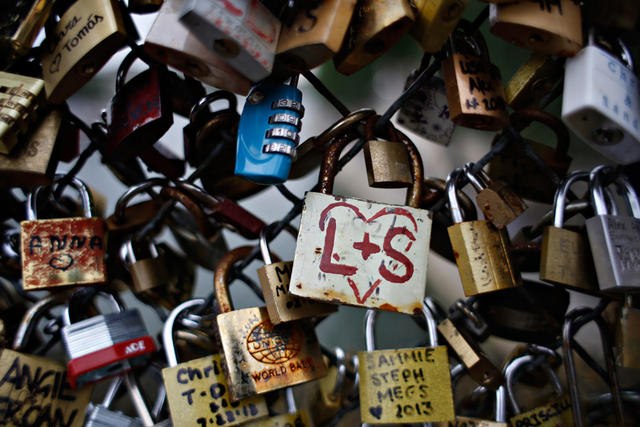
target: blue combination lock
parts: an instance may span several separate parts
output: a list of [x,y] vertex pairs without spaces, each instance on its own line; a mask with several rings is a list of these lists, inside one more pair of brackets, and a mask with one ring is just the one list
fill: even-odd
[[292,79],[292,85],[288,85],[271,82],[263,82],[253,87],[248,96],[241,115],[238,129],[235,174],[241,176],[250,181],[262,184],[278,184],[287,180],[292,162],[296,154],[296,146],[299,141],[298,133],[301,128],[301,119],[304,113],[304,108],[301,103],[302,93],[295,86],[298,77]]

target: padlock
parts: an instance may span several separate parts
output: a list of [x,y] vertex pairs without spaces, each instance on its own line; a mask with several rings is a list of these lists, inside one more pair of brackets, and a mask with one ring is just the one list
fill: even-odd
[[96,295],[106,296],[116,308],[116,312],[92,317],[72,324],[69,308],[65,310],[61,335],[68,361],[67,368],[67,378],[72,388],[81,387],[128,371],[134,368],[145,365],[156,348],[154,340],[149,334],[137,309],[123,311],[122,307],[113,295],[101,292]]
[[572,132],[592,148],[611,160],[621,164],[630,164],[640,160],[640,93],[638,89],[638,80],[634,73],[631,55],[622,41],[618,39],[613,43],[603,38],[592,30],[589,34],[589,45],[582,49],[575,57],[567,59],[565,68],[564,89],[562,99],[562,119]]
[[205,424],[214,424],[231,426],[269,415],[264,396],[253,396],[237,401],[231,400],[230,389],[222,370],[223,361],[220,355],[216,354],[178,364],[178,360],[173,340],[174,329],[176,321],[188,310],[200,307],[205,303],[205,299],[194,299],[183,302],[172,310],[164,324],[162,336],[168,367],[161,370],[167,395],[167,399],[174,426]]
[[130,0],[127,5],[127,10],[131,13],[144,14],[157,12],[163,4],[163,0]]
[[549,55],[568,57],[575,55],[582,47],[582,20],[580,3],[574,0],[549,0],[539,1],[529,1],[490,5],[490,31],[495,35],[515,45],[537,52]]
[[141,421],[126,415],[119,411],[109,409],[113,402],[120,387],[123,382],[123,376],[116,376],[109,384],[102,402],[96,405],[90,404],[88,407],[84,427],[108,427],[112,426],[135,427],[142,427],[143,425]]
[[585,237],[582,233],[563,228],[565,211],[566,195],[573,183],[579,180],[585,181],[589,179],[589,171],[573,171],[562,181],[555,195],[553,226],[546,226],[543,231],[540,270],[540,280],[568,287],[575,290],[591,293],[597,289],[597,281],[589,247]]
[[358,2],[346,35],[340,50],[334,57],[334,63],[337,71],[346,75],[350,75],[366,66],[382,55],[394,45],[409,31],[415,20],[415,14],[409,1],[405,0],[363,0]]
[[640,311],[630,303],[632,299],[630,295],[626,295],[624,304],[615,310],[615,324],[614,329],[615,345],[614,349],[618,366],[635,369],[640,369],[639,347],[640,345]]
[[116,0],[90,0],[74,2],[64,13],[44,42],[42,61],[42,70],[47,100],[55,104],[60,103],[66,99],[87,83],[102,67],[109,59],[124,43],[127,36],[124,20]]
[[[522,109],[513,113],[510,118],[512,123],[536,121],[545,125],[551,129],[556,137],[555,149],[545,144],[525,139],[521,142],[512,140],[498,155],[491,160],[488,167],[488,174],[492,180],[498,180],[506,182],[520,197],[544,203],[553,203],[556,187],[549,177],[542,172],[526,152],[526,147],[522,144],[527,144],[544,163],[560,178],[564,177],[568,170],[572,159],[567,154],[569,143],[569,132],[565,125],[554,116],[541,110],[533,109]],[[493,141],[497,142],[498,136]]]
[[[398,113],[397,123],[407,129],[430,141],[441,145],[448,146],[456,124],[450,120],[450,116],[444,80],[434,76],[422,86],[403,104]],[[411,85],[417,76],[416,70],[406,79],[405,90]]]
[[542,54],[534,52],[525,63],[520,66],[505,86],[505,99],[508,105],[515,110],[527,108],[539,108],[541,99],[550,93],[553,88],[562,80],[564,61]]
[[339,347],[335,347],[332,352],[335,356],[335,363],[329,366],[327,375],[321,378],[317,381],[318,385],[317,393],[312,401],[312,418],[316,424],[324,424],[336,415],[342,406],[343,397],[346,397],[345,388],[345,381],[347,373],[346,359],[346,355],[343,349]]
[[213,52],[202,42],[185,26],[179,20],[180,12],[185,2],[184,0],[164,0],[154,22],[149,30],[144,43],[145,52],[156,60],[171,66],[209,85],[243,95],[247,94],[252,83],[224,61],[220,56]]
[[217,317],[217,332],[224,355],[222,365],[229,387],[229,393],[232,401],[247,397],[310,381],[325,375],[327,369],[322,357],[320,347],[314,329],[309,320],[305,319],[274,325],[269,318],[266,307],[257,307],[238,310],[234,310],[229,295],[229,280],[233,265],[249,255],[254,248],[250,246],[243,246],[230,251],[219,262],[214,275],[215,296],[221,313]]
[[[12,345],[0,351],[0,376],[3,380],[0,386],[0,400],[7,403],[0,415],[0,424],[11,426],[20,426],[36,422],[48,424],[62,423],[70,427],[82,427],[84,418],[85,409],[90,402],[93,386],[72,390],[66,380],[65,368],[61,363],[45,357],[28,354],[29,341],[43,316],[54,306],[63,304],[69,296],[64,293],[59,293],[44,298],[32,305],[22,318]],[[27,372],[32,380],[37,375],[38,381],[25,381]]]
[[43,103],[43,92],[44,82],[40,79],[0,71],[0,153],[5,154],[9,154],[18,141],[18,137],[26,132],[37,119],[40,105]]
[[523,412],[517,402],[515,396],[515,377],[518,372],[534,362],[535,358],[533,355],[523,355],[512,360],[505,368],[506,388],[508,398],[512,411],[515,414],[509,419],[510,424],[515,426],[536,424],[543,426],[569,427],[574,426],[573,414],[569,397],[565,395],[561,382],[555,371],[550,367],[546,367],[546,371],[555,390],[555,396],[548,403],[543,406]]
[[[387,350],[375,350],[375,323],[377,311],[369,308],[365,314],[365,330],[366,352],[358,352],[360,384],[360,408],[361,420],[368,424],[407,423],[416,423],[453,420],[455,416],[447,350],[446,346],[438,346],[436,326],[436,322],[429,308],[425,306],[423,311],[427,321],[428,347],[423,347]],[[393,375],[394,371],[400,374]]]
[[[74,177],[69,184],[80,193],[85,218],[37,219],[37,196],[44,187],[36,187],[27,197],[27,220],[20,223],[23,290],[40,290],[55,287],[100,284],[106,283],[105,246],[104,222],[102,218],[92,217],[92,205],[89,192],[84,183]],[[60,179],[65,175],[56,175],[56,179]]]
[[285,182],[288,176],[292,160],[296,155],[296,146],[299,141],[299,133],[302,125],[301,120],[304,114],[304,108],[301,102],[303,93],[297,88],[297,75],[291,78],[291,84],[287,85],[266,81],[254,86],[249,94],[241,115],[238,129],[235,170],[235,174],[253,182],[264,184],[275,184]]
[[29,1],[15,2],[6,5],[0,20],[0,51],[2,54],[2,59],[0,59],[0,69],[8,69],[18,59],[28,54],[29,50],[32,46],[37,36],[51,12],[53,3],[45,0],[27,0]]
[[460,20],[460,24],[448,39],[450,54],[442,63],[442,72],[445,84],[451,120],[458,125],[476,129],[493,131],[502,129],[510,123],[506,108],[504,90],[499,71],[489,60],[487,45],[479,32],[469,33],[469,22]]
[[425,52],[436,53],[441,49],[458,23],[469,1],[467,0],[415,0],[416,14],[416,21],[410,31],[410,35],[415,39]]
[[275,64],[277,68],[281,67],[291,71],[302,72],[308,69],[312,69],[328,61],[338,52],[341,47],[356,6],[356,0],[325,0],[321,2],[312,3],[311,7],[299,10],[292,23],[283,25],[276,50]]
[[586,228],[600,291],[611,292],[623,292],[636,291],[640,285],[640,231],[640,207],[635,189],[626,176],[622,174],[618,177],[618,181],[621,185],[633,216],[609,214],[603,188],[603,178],[601,174],[607,170],[603,165],[593,169],[590,175],[590,185],[591,201],[595,212],[595,216],[584,221]]
[[447,195],[449,206],[454,223],[448,230],[463,288],[466,296],[512,288],[521,285],[520,273],[514,268],[509,251],[510,243],[506,229],[498,230],[488,220],[465,221],[457,198],[456,189],[464,176],[464,171],[458,167],[447,178]]
[[569,304],[569,294],[566,290],[526,279],[522,285],[493,294],[477,295],[474,304],[474,308],[486,322],[492,334],[506,339],[531,343],[547,346],[552,346],[557,343],[561,334],[562,321]]
[[[507,427],[510,425],[507,421],[507,399],[505,386],[499,386],[493,393],[495,398],[494,409],[494,416],[495,420],[488,420],[475,417],[460,415],[456,415],[455,420],[453,421],[438,423],[433,423],[434,427]],[[453,376],[465,370],[461,369],[454,372],[455,366],[452,370],[452,382],[456,383]]]
[[286,404],[287,408],[287,413],[271,416],[254,421],[245,424],[246,427],[287,427],[291,426],[300,427],[311,427],[314,425],[305,409],[298,409],[292,387],[287,387],[285,391]]
[[105,153],[108,158],[129,159],[137,155],[146,148],[156,143],[173,124],[173,114],[169,96],[161,70],[153,66],[125,83],[127,72],[137,56],[136,51],[131,51],[125,58],[118,69],[116,80],[116,93],[111,102],[110,110],[109,131],[106,143]]
[[366,141],[363,148],[369,186],[376,188],[405,188],[410,186],[413,182],[411,172],[411,167],[407,151],[403,143],[399,141],[399,137],[397,131],[393,125],[388,124],[385,137],[389,140],[377,138],[374,134],[374,127],[376,123],[376,117],[372,116],[366,123],[365,132]]
[[35,129],[26,136],[25,140],[7,155],[0,155],[0,187],[13,187],[18,181],[21,187],[31,187],[51,184],[58,161],[60,145],[64,136],[60,132],[63,125],[64,111],[53,109],[41,120],[35,125]]
[[215,2],[203,2],[195,0],[185,0],[180,15],[180,21],[190,29],[205,45],[252,82],[257,82],[269,76],[272,70],[276,47],[281,29],[281,22],[275,17],[257,0],[235,0],[231,3]]
[[509,224],[523,214],[528,207],[513,190],[505,183],[501,181],[489,179],[485,172],[481,169],[476,173],[472,171],[474,164],[469,162],[464,165],[465,174],[477,193],[476,200],[477,205],[482,211],[486,219],[491,222],[493,226],[500,230],[505,228]]
[[335,179],[337,159],[345,146],[353,139],[350,132],[339,136],[325,153],[319,177],[320,192],[308,192],[305,196],[289,291],[295,295],[328,302],[383,309],[412,314],[419,312],[425,291],[427,268],[427,254],[432,220],[430,211],[418,209],[422,191],[423,164],[420,155],[415,146],[405,135],[398,131],[401,141],[405,146],[411,161],[413,184],[407,191],[407,206],[382,204],[349,197],[338,197],[331,195]]
[[[268,246],[266,234],[270,227],[265,226],[260,233],[260,249],[265,265],[257,270],[269,318],[274,325],[285,322],[311,317],[328,315],[337,311],[338,307],[332,304],[325,304],[291,295],[289,289],[292,262],[273,262]],[[287,226],[286,230],[296,237],[296,232]]]
[[166,281],[170,280],[171,278],[167,270],[167,262],[164,256],[159,253],[158,248],[154,242],[147,242],[148,254],[145,258],[136,256],[136,253],[131,237],[124,244],[125,263],[128,268],[131,276],[134,293],[144,293],[160,286],[167,285]]

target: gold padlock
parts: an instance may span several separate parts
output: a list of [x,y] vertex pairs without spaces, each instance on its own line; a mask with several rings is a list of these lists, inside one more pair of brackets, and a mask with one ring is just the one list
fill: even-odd
[[525,1],[502,4],[490,4],[490,31],[495,35],[513,44],[544,54],[567,57],[573,56],[581,49],[583,44],[581,10],[579,2],[572,0],[557,0],[553,1]]
[[8,154],[17,143],[19,135],[26,133],[29,127],[37,119],[37,111],[44,98],[44,94],[43,90],[44,84],[43,80],[35,78],[0,71],[0,85],[3,89],[0,93],[0,153],[4,154]]
[[[258,269],[258,275],[270,320],[274,324],[318,316],[328,315],[337,311],[338,305],[324,303],[292,295],[289,291],[291,273],[293,262],[272,262],[271,256],[268,246],[266,234],[270,226],[264,226],[260,234],[260,247],[265,266]],[[296,238],[298,233],[290,227],[285,228]]]
[[434,53],[440,50],[459,21],[469,1],[470,0],[415,0],[415,4],[417,11],[415,24],[410,31],[410,35],[415,39],[426,52]]
[[54,2],[45,0],[32,0],[30,1],[12,2],[13,8],[10,2],[4,5],[3,15],[0,19],[0,51],[2,54],[2,59],[0,59],[0,69],[7,69],[15,59],[27,54],[49,15]]
[[404,36],[409,30],[414,21],[415,15],[408,0],[362,0],[358,3],[342,46],[339,52],[334,56],[335,69],[342,74],[349,75],[361,69],[382,55]]
[[469,22],[462,20],[449,39],[450,54],[442,63],[442,69],[450,112],[450,117],[453,122],[459,125],[481,130],[498,130],[507,126],[509,122],[504,95],[504,90],[499,71],[489,60],[487,45],[479,32],[469,33]]
[[543,97],[549,93],[563,77],[564,73],[563,61],[544,54],[534,52],[522,66],[518,69],[505,86],[505,99],[508,105],[516,110],[532,107],[537,108],[539,103]]
[[640,368],[640,311],[632,305],[631,296],[626,295],[624,305],[616,307],[615,314],[615,328],[614,326],[615,345],[614,350],[618,366],[639,370]]
[[373,129],[378,118],[375,116],[368,119],[365,128],[365,137],[367,140],[363,148],[369,186],[376,188],[405,188],[411,186],[413,182],[410,163],[409,156],[404,144],[400,142],[397,129],[390,123],[387,127],[389,140],[375,138]]
[[233,310],[228,288],[230,275],[233,265],[249,255],[254,248],[250,246],[242,246],[229,252],[221,258],[217,266],[214,277],[215,296],[221,313],[217,318],[217,331],[224,355],[222,363],[229,387],[229,393],[232,401],[317,379],[326,374],[326,369],[314,328],[308,320],[300,320],[274,325],[269,318],[266,307],[257,307],[238,310]]
[[124,43],[126,36],[126,30],[119,6],[115,0],[86,0],[75,2],[63,15],[51,34],[45,40],[42,61],[42,69],[46,93],[48,101],[52,103],[61,103],[89,81]]
[[283,25],[276,50],[276,66],[282,66],[290,70],[301,72],[307,69],[312,69],[324,63],[333,57],[341,47],[356,5],[356,0],[325,0],[314,4],[312,8],[299,10],[291,25]]

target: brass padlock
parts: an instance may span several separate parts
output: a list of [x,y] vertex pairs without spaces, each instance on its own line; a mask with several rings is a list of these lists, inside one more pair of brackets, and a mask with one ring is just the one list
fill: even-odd
[[43,92],[44,82],[40,79],[0,71],[0,86],[2,89],[0,92],[0,153],[4,154],[8,154],[18,142],[18,137],[26,132],[29,128],[36,120],[38,116],[38,109],[44,98]]
[[54,109],[35,125],[35,129],[8,155],[0,155],[0,187],[14,187],[18,181],[21,187],[29,187],[51,184],[54,172],[58,163],[57,148],[60,138],[60,132],[65,112]]
[[7,69],[17,59],[27,54],[38,34],[42,28],[50,13],[54,2],[43,0],[31,0],[7,3],[0,18],[0,51],[2,54],[2,59],[0,59],[0,69]]
[[446,346],[438,346],[435,320],[429,308],[423,306],[423,311],[427,321],[428,347],[423,347],[387,350],[375,350],[375,320],[378,312],[369,308],[365,314],[365,330],[366,352],[358,352],[359,366],[360,413],[362,421],[368,424],[411,423],[453,420],[455,416],[447,351]]
[[138,294],[143,294],[152,289],[162,285],[166,280],[170,279],[169,274],[166,268],[166,260],[159,252],[155,242],[148,242],[148,254],[144,257],[140,256],[140,250],[137,256],[131,237],[124,244],[120,254],[125,256],[123,260],[128,268],[131,275],[133,291]]
[[115,0],[86,0],[73,3],[62,16],[51,33],[44,42],[42,61],[42,69],[45,89],[48,101],[52,103],[61,103],[89,81],[124,43],[127,35],[119,6]]
[[[270,320],[273,324],[277,324],[310,317],[328,315],[337,311],[339,306],[333,304],[321,303],[316,301],[295,296],[289,293],[289,285],[293,262],[273,262],[269,250],[266,234],[270,227],[265,225],[260,234],[260,247],[265,266],[258,269],[258,275]],[[290,226],[285,229],[292,234],[294,238],[298,235]]]
[[639,370],[640,368],[640,311],[632,305],[632,299],[631,295],[626,295],[624,305],[618,306],[615,312],[615,345],[614,350],[618,366]]
[[[536,163],[527,152],[526,143],[540,159],[559,177],[565,176],[572,160],[567,153],[569,145],[569,131],[561,120],[552,115],[541,110],[533,109],[524,109],[514,112],[511,116],[512,123],[529,122],[534,121],[544,124],[552,130],[556,137],[556,144],[554,148],[545,144],[527,139],[521,141],[512,141],[501,151],[499,155],[490,161],[488,167],[488,174],[492,179],[505,182],[521,197],[544,203],[552,203],[556,189],[554,182],[547,175],[542,172]],[[496,136],[493,143],[497,142],[500,136]]]
[[456,194],[456,187],[464,176],[464,171],[458,167],[447,178],[447,194],[449,206],[454,223],[448,230],[452,247],[456,256],[456,261],[465,295],[467,296],[515,287],[521,284],[520,273],[514,268],[509,251],[510,243],[506,230],[498,230],[487,220],[465,221]]
[[564,74],[563,60],[557,59],[547,55],[534,52],[525,63],[521,65],[505,86],[505,100],[510,107],[516,110],[527,108],[538,108],[541,100],[545,96],[561,81]]
[[205,299],[193,299],[182,303],[172,310],[164,324],[162,334],[163,341],[168,367],[161,370],[172,421],[174,426],[187,425],[212,424],[232,426],[268,415],[268,411],[265,399],[261,396],[255,396],[240,400],[232,400],[229,387],[222,370],[223,361],[220,355],[216,354],[178,364],[178,360],[173,341],[174,328],[178,318],[184,315],[186,311],[200,307],[205,303]]
[[274,325],[269,318],[266,307],[258,307],[239,310],[233,310],[228,288],[230,275],[233,265],[249,255],[254,248],[250,246],[243,246],[230,251],[219,262],[214,275],[215,296],[221,313],[217,317],[217,331],[224,355],[222,363],[229,387],[230,400],[236,401],[243,398],[314,380],[326,374],[326,366],[322,358],[320,347],[313,327],[308,320],[300,320]]
[[481,130],[498,130],[506,127],[509,123],[503,86],[498,69],[489,61],[487,45],[478,31],[473,34],[468,33],[469,22],[460,20],[460,25],[455,29],[449,40],[450,55],[442,63],[442,71],[445,82],[451,120],[458,125]]
[[496,180],[495,181],[488,178],[481,168],[477,174],[472,171],[474,164],[470,162],[465,164],[464,169],[467,177],[477,192],[476,202],[486,218],[498,229],[502,229],[523,214],[528,207],[520,198],[506,183]]
[[310,8],[300,9],[290,25],[283,25],[276,50],[275,66],[294,71],[301,72],[307,69],[312,69],[331,59],[339,50],[342,45],[356,5],[356,0],[326,0],[314,3]]
[[340,51],[334,57],[335,66],[337,71],[346,75],[350,75],[368,65],[387,51],[407,33],[414,22],[415,16],[409,0],[362,0],[358,3]]
[[425,52],[435,53],[439,51],[447,40],[447,39],[458,23],[469,1],[470,0],[415,0],[415,6],[417,10],[416,17],[416,21],[409,34],[415,39]]
[[574,55],[581,49],[583,44],[581,10],[579,2],[571,0],[527,1],[490,5],[490,31],[495,35],[509,42],[533,51],[550,55],[569,57]]
[[589,171],[572,171],[561,183],[555,195],[553,226],[548,226],[543,229],[540,270],[540,279],[554,284],[570,287],[571,289],[590,293],[597,292],[597,280],[588,243],[585,234],[563,228],[565,211],[566,195],[573,183],[579,180],[588,181],[589,177]]
[[409,156],[404,144],[399,141],[397,130],[390,122],[387,127],[387,136],[390,140],[379,139],[374,136],[374,127],[378,118],[374,116],[367,120],[365,130],[365,137],[367,140],[363,148],[369,186],[376,188],[405,188],[411,186],[413,182],[410,163]]

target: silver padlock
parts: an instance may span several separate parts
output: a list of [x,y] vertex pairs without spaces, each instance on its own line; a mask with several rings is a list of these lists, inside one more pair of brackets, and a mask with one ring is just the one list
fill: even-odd
[[[633,71],[633,64],[630,52],[619,38],[613,43],[601,38],[592,30],[589,36],[589,45],[584,48],[575,56],[566,60],[562,110],[562,120],[576,135],[595,150],[610,159],[621,164],[630,164],[640,160],[640,92],[638,86],[638,80]],[[617,50],[618,57],[604,49],[604,46]]]
[[637,194],[626,176],[621,174],[615,183],[625,196],[632,216],[626,215],[612,215],[607,207],[606,194],[601,175],[610,169],[606,166],[598,166],[591,171],[590,178],[590,190],[595,216],[585,221],[586,228],[595,266],[600,291],[627,292],[640,289],[640,205]]
[[143,425],[139,420],[128,416],[120,412],[109,409],[116,395],[118,390],[123,382],[123,376],[116,376],[111,382],[101,403],[97,405],[90,404],[88,408],[88,412],[85,420],[84,427],[110,427],[114,426],[131,427],[142,427]]
[[95,316],[76,323],[71,323],[68,306],[64,313],[63,320],[65,325],[61,331],[61,336],[69,362],[67,366],[67,377],[72,389],[126,372],[147,362],[151,353],[156,351],[155,342],[149,334],[137,309],[124,311],[114,296],[105,292],[100,292],[97,294],[109,299],[115,306],[117,311],[113,313]]

